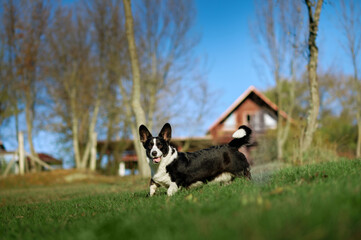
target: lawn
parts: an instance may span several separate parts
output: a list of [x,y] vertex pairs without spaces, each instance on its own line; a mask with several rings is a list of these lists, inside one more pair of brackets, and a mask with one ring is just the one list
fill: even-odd
[[340,161],[285,168],[271,175],[266,173],[256,172],[252,181],[239,179],[227,186],[211,185],[181,191],[172,197],[167,197],[164,190],[151,198],[147,197],[146,181],[134,178],[97,183],[93,182],[39,186],[23,186],[19,188],[7,188],[0,190],[0,239],[171,239],[361,239],[361,160],[341,160]]

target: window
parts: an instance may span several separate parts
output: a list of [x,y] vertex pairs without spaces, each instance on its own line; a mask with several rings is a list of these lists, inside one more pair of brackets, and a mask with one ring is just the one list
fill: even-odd
[[250,127],[254,129],[252,130],[258,131],[262,131],[264,126],[263,121],[263,115],[262,111],[251,111],[253,112],[248,112],[244,113],[244,123]]
[[251,124],[251,118],[252,118],[250,114],[247,114],[247,124]]
[[224,130],[234,130],[236,127],[236,119],[235,114],[232,113],[225,121],[224,124]]
[[265,113],[264,116],[265,127],[268,129],[276,129],[277,127],[277,123],[276,119],[275,119],[271,116],[269,114]]

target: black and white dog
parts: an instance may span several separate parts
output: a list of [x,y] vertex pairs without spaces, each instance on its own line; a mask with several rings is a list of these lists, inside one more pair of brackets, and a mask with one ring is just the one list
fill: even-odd
[[228,144],[216,146],[190,153],[186,152],[178,152],[175,148],[170,145],[171,135],[171,127],[169,123],[166,123],[161,130],[158,137],[153,137],[147,128],[143,124],[139,128],[140,139],[146,151],[147,160],[151,169],[150,196],[153,196],[158,187],[163,186],[168,188],[167,193],[170,196],[177,192],[181,187],[188,187],[202,183],[213,182],[229,182],[236,177],[244,177],[251,178],[249,167],[246,157],[238,149],[249,142],[251,133],[251,129],[243,125],[232,135],[233,139]]

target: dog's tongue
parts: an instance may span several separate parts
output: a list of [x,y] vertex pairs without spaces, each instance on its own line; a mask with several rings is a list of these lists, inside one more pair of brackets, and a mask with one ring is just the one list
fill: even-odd
[[159,156],[158,158],[154,158],[153,161],[153,162],[158,163],[160,162],[161,158]]

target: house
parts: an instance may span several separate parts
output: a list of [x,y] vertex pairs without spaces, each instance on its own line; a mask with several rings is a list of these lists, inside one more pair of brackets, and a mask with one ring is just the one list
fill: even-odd
[[[50,155],[45,153],[37,153],[39,159],[50,166],[54,169],[62,169],[62,168],[63,163],[62,160],[57,159]],[[31,157],[27,156],[26,157],[27,164],[31,165],[30,164],[30,158]],[[41,169],[42,171],[49,170],[42,166]]]
[[[233,132],[237,130],[240,125],[248,125],[253,131],[253,135],[256,137],[264,133],[268,130],[277,128],[278,108],[276,104],[275,104],[253,86],[250,86],[241,96],[237,98],[227,110],[220,115],[210,127],[207,133],[211,135],[214,143],[219,144],[223,144],[229,142],[232,138]],[[288,117],[286,113],[282,111],[279,112],[284,119]]]
[[[17,151],[5,151],[5,149],[1,150],[1,148],[0,147],[0,175],[4,174],[6,171],[6,174],[11,173],[15,174],[19,174],[19,156]],[[54,169],[62,169],[62,164],[63,164],[62,160],[57,159],[48,154],[44,153],[38,153],[38,159],[52,167]],[[29,171],[30,163],[30,158],[27,154],[25,157],[25,165],[26,171]],[[48,169],[41,166],[38,170],[44,171],[48,170]]]

